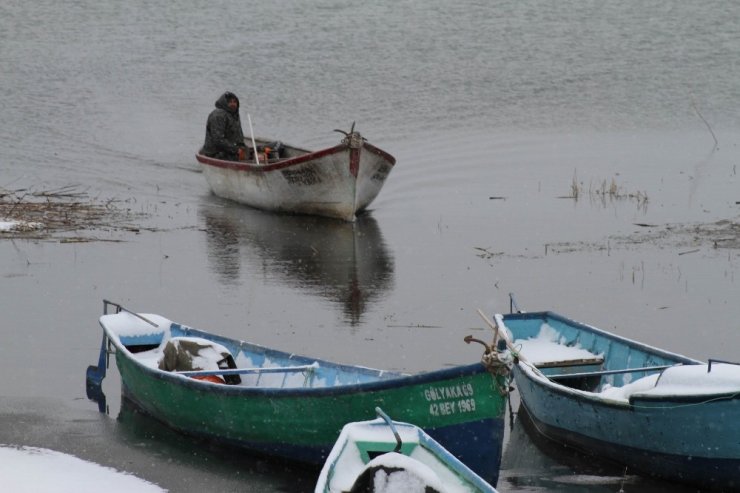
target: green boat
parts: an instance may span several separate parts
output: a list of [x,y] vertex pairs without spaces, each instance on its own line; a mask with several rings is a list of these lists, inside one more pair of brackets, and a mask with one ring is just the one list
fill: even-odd
[[[374,409],[379,406],[398,419],[418,426],[492,486],[497,482],[501,457],[508,383],[507,354],[487,345],[481,361],[413,375],[335,363],[276,350],[219,336],[173,322],[159,315],[135,313],[104,299],[104,315],[99,319],[104,332],[98,364],[87,369],[87,397],[97,400],[102,394],[101,386],[110,353],[114,354],[121,377],[123,396],[147,414],[180,432],[234,445],[251,451],[319,466],[323,464],[346,423],[374,419]],[[116,313],[107,313],[112,306]]]

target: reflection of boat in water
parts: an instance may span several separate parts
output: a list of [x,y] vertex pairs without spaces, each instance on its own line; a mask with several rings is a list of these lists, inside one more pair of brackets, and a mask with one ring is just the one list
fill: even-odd
[[376,221],[368,214],[361,215],[352,223],[315,216],[276,215],[244,207],[211,203],[201,208],[201,214],[205,220],[208,238],[209,258],[213,269],[224,283],[237,283],[244,254],[248,258],[257,258],[269,276],[304,291],[324,297],[342,306],[343,313],[351,324],[357,324],[368,306],[393,285],[394,259],[385,244]]
[[132,401],[123,396],[116,419],[116,438],[133,448],[156,449],[156,457],[148,459],[155,466],[169,470],[166,476],[175,480],[171,492],[185,488],[189,491],[274,491],[278,490],[307,491],[315,484],[316,474],[314,469],[291,464],[290,473],[286,478],[286,461],[256,454],[231,445],[210,442],[178,432],[145,413]]
[[[619,485],[640,483],[640,491],[650,492],[664,491],[652,487],[653,482],[633,475],[629,470],[626,475],[623,467],[607,460],[593,457],[561,444],[557,444],[541,437],[538,433],[524,407],[520,406],[510,427],[509,439],[503,453],[499,486],[505,484],[515,489],[525,489],[572,493],[578,491],[594,493],[619,491]],[[665,487],[665,483],[660,482],[661,487]]]

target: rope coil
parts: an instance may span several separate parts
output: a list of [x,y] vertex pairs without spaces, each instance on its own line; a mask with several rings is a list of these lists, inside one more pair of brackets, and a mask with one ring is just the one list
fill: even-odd
[[[507,347],[500,351],[496,345],[497,338],[494,339],[494,345],[492,346],[483,341],[468,335],[463,339],[467,343],[475,342],[484,346],[485,350],[481,358],[481,362],[489,373],[493,376],[499,391],[502,396],[510,393],[510,387],[509,383],[511,376],[511,371],[514,358]],[[500,377],[503,377],[504,383],[502,386]]]

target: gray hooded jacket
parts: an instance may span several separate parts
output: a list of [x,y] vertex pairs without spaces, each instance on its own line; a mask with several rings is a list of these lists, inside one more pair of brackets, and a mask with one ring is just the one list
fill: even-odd
[[[215,103],[215,109],[209,114],[206,127],[205,141],[200,153],[207,156],[223,159],[236,160],[238,147],[245,145],[244,138],[239,115],[239,104],[238,99],[233,93],[225,92]],[[236,111],[232,111],[228,105],[228,100],[234,97],[237,101],[237,107]]]

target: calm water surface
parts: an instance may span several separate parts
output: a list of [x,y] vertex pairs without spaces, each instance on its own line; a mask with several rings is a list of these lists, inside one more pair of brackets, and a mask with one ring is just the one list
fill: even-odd
[[[202,328],[284,349],[367,366],[415,371],[468,362],[480,355],[461,340],[467,334],[487,335],[475,310],[507,311],[510,291],[527,310],[549,309],[660,347],[700,358],[737,359],[740,258],[728,238],[709,237],[698,226],[739,219],[740,33],[737,23],[740,7],[735,2],[501,2],[381,1],[178,2],[163,6],[141,1],[9,1],[0,6],[0,188],[50,190],[70,186],[139,214],[138,231],[94,230],[99,243],[0,240],[0,368],[9,376],[0,387],[0,442],[51,447],[136,474],[173,491],[311,491],[316,472],[208,447],[171,433],[122,406],[115,368],[104,382],[111,412],[102,415],[84,396],[84,369],[97,359],[103,298]],[[398,163],[370,213],[355,224],[264,214],[210,196],[193,156],[203,139],[205,117],[224,90],[236,91],[258,134],[312,148],[333,145],[354,121],[365,137],[397,157]],[[508,434],[499,491],[663,491],[666,487],[534,442],[517,420]],[[617,195],[598,194],[615,184]]]

